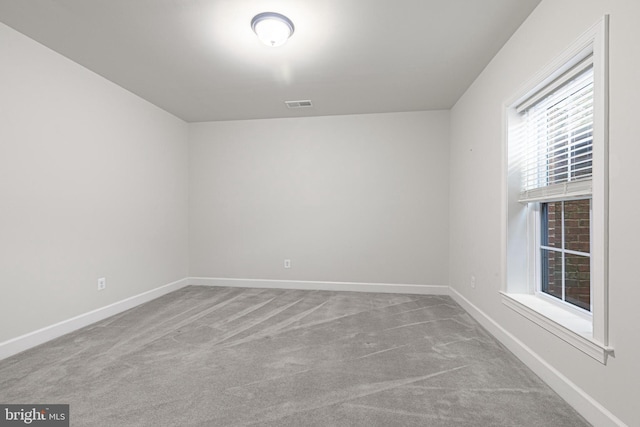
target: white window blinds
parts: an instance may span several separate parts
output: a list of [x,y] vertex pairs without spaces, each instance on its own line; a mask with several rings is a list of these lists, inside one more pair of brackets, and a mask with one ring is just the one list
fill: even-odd
[[520,197],[520,202],[542,201],[586,197],[591,195],[593,123],[593,68],[592,55],[534,94],[515,108],[523,116],[519,136],[521,143],[521,169],[522,187]]

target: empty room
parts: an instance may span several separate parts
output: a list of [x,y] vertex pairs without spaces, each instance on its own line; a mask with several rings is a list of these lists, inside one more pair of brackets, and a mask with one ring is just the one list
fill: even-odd
[[637,275],[640,201],[635,161],[640,155],[637,124],[640,117],[640,1],[634,0],[61,0],[0,0],[0,426],[448,426],[640,426],[640,309],[640,282]]

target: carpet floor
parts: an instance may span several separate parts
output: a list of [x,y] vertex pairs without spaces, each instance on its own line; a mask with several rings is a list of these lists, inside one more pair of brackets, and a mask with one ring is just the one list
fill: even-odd
[[0,361],[0,403],[41,404],[69,403],[71,426],[431,426],[435,427],[456,426],[589,426],[586,421],[449,297],[433,296],[294,290],[249,289],[190,286],[7,359]]

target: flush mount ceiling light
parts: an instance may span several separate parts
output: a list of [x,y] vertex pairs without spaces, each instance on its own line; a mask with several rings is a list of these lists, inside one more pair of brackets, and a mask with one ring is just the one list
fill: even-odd
[[275,47],[283,45],[294,32],[294,26],[292,21],[284,15],[272,12],[266,12],[256,15],[251,22],[251,27],[261,41],[268,46]]

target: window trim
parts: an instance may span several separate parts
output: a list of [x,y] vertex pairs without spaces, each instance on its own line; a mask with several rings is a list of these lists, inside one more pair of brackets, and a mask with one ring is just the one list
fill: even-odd
[[[503,224],[505,224],[502,249],[503,277],[501,288],[502,302],[508,307],[602,363],[606,365],[607,357],[614,353],[609,344],[608,319],[608,209],[609,202],[608,161],[609,108],[608,99],[608,46],[609,18],[606,14],[602,19],[587,31],[557,58],[520,89],[517,95],[503,104]],[[516,107],[579,63],[593,53],[594,83],[593,166],[592,189],[591,253],[592,297],[592,319],[589,329],[585,327],[588,320],[569,309],[563,309],[537,295],[535,282],[530,276],[535,274],[536,258],[530,249],[535,242],[531,241],[530,229],[535,226],[537,219],[533,209],[513,208],[515,186],[511,179],[509,156],[509,124],[517,114]]]
[[605,365],[608,357],[614,353],[614,349],[593,339],[591,332],[591,322],[572,312],[558,307],[554,304],[535,295],[508,293],[501,290],[502,303],[506,306],[579,350]]

